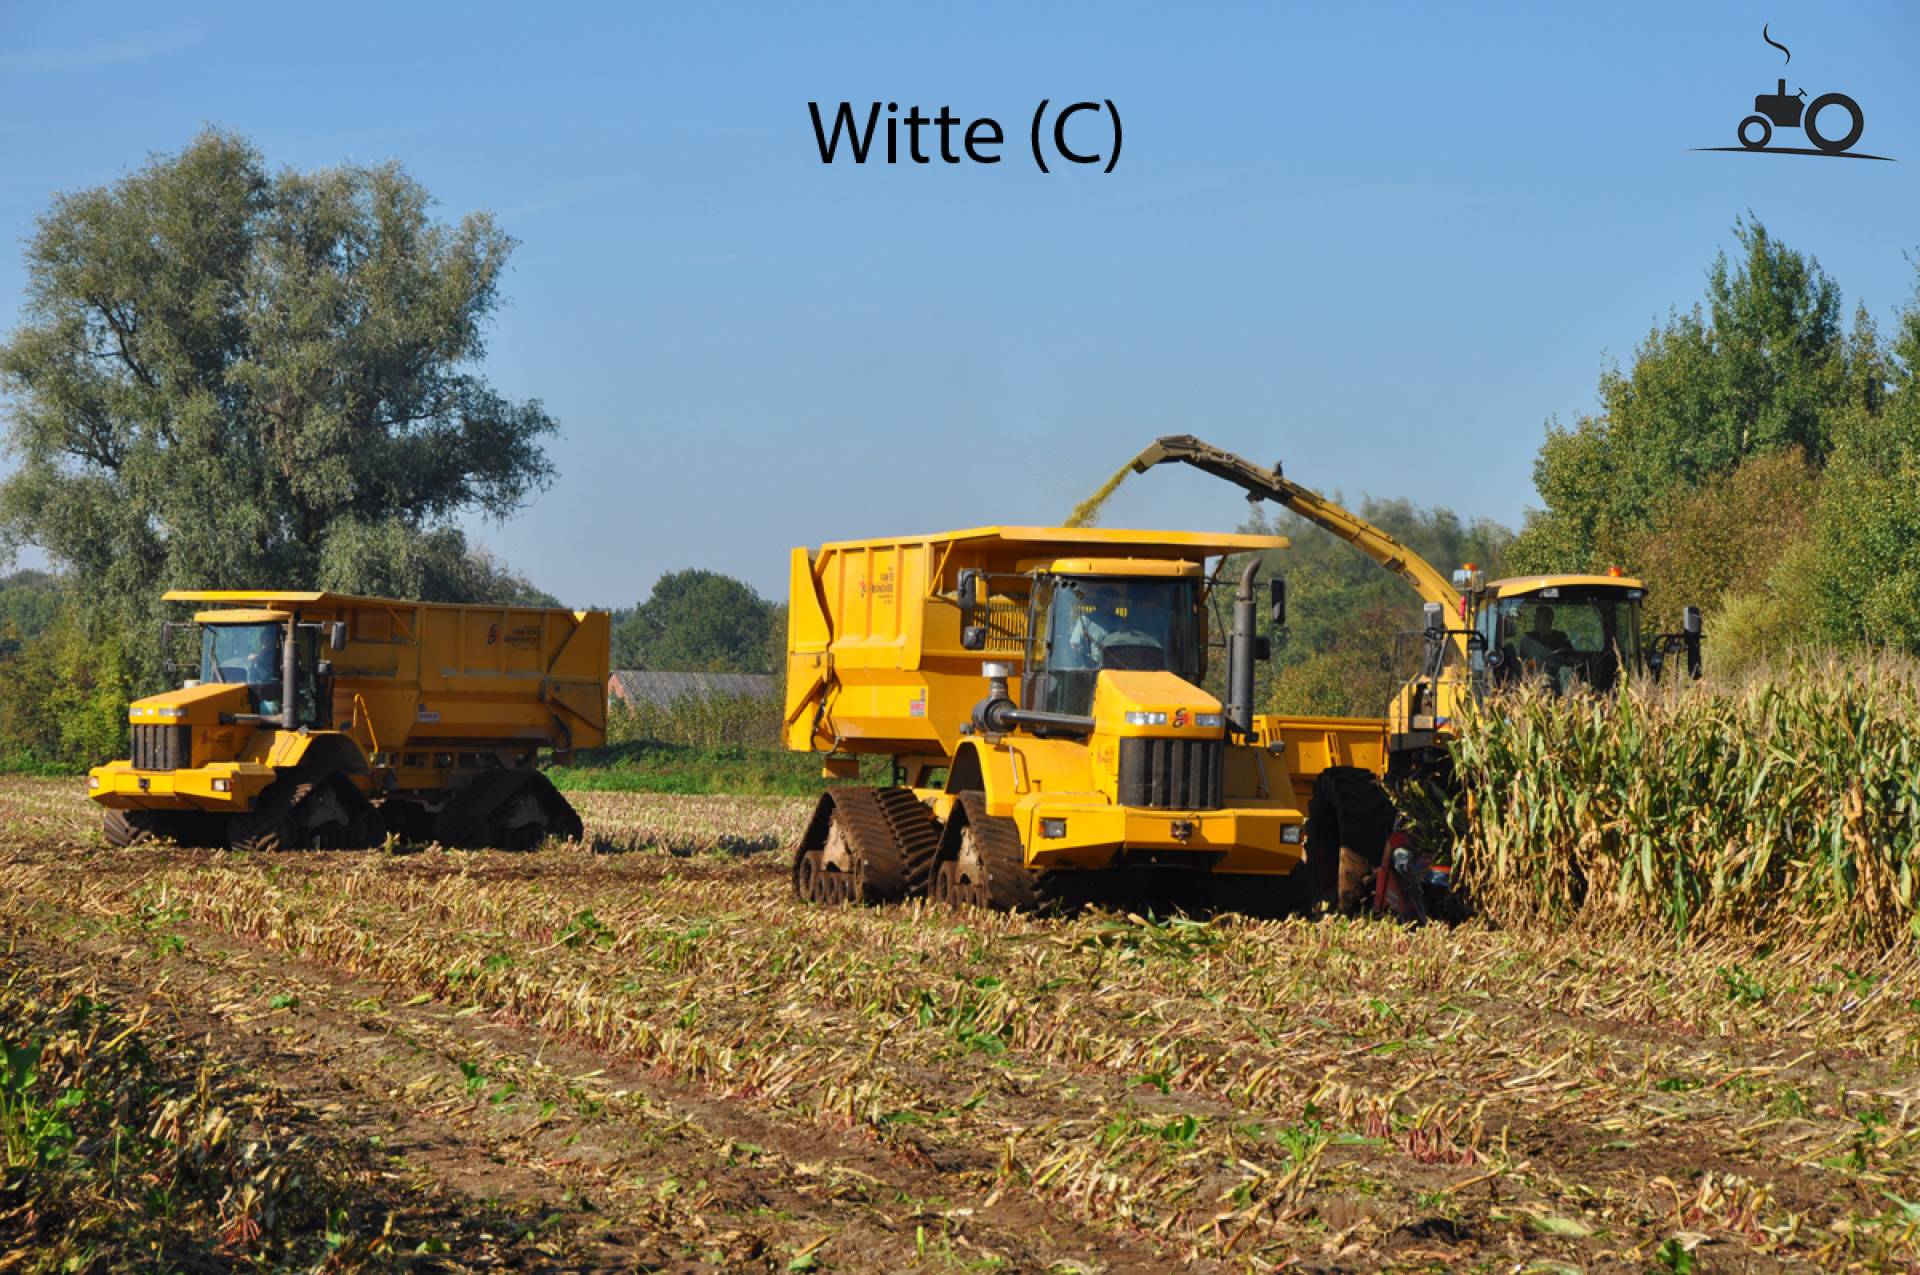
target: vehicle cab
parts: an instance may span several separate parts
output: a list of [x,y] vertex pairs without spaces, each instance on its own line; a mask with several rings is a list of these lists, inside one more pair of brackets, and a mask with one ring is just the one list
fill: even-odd
[[1537,682],[1561,694],[1579,686],[1604,693],[1613,690],[1621,680],[1644,666],[1640,615],[1646,588],[1639,580],[1619,575],[1555,575],[1510,578],[1491,583],[1478,603],[1475,628],[1480,641],[1472,645],[1474,676],[1494,688]]

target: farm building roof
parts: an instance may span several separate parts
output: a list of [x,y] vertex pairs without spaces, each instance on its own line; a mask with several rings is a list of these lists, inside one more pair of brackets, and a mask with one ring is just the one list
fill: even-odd
[[776,679],[769,675],[638,670],[614,670],[609,677],[609,694],[631,704],[646,702],[665,709],[681,699],[746,698],[769,698],[779,693]]

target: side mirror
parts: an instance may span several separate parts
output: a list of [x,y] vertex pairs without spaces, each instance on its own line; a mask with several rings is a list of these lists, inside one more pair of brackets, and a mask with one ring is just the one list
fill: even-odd
[[963,628],[961,634],[961,642],[964,649],[970,651],[979,651],[985,649],[987,634],[986,626],[981,625],[968,625]]
[[1270,661],[1272,653],[1271,642],[1266,635],[1255,636],[1254,643],[1254,657],[1256,661]]
[[1270,621],[1275,626],[1284,626],[1286,622],[1286,585],[1283,577],[1276,577],[1269,581],[1270,601]]
[[1683,607],[1682,620],[1682,629],[1687,635],[1697,637],[1702,633],[1702,614],[1699,608],[1693,605]]
[[348,627],[344,621],[336,621],[331,623],[328,636],[330,649],[337,652],[346,649],[348,638]]
[[976,569],[968,568],[960,571],[957,590],[957,601],[964,615],[970,617],[979,605],[979,584],[980,572]]
[[1443,603],[1435,602],[1429,602],[1424,605],[1424,625],[1426,633],[1431,636],[1435,636],[1445,633],[1445,619]]
[[319,660],[315,667],[316,679],[323,681],[333,678],[334,670],[333,663],[328,660]]

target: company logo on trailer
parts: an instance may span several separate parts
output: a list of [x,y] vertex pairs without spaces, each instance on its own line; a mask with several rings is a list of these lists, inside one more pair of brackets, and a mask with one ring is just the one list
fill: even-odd
[[[1804,87],[1789,95],[1785,76],[1777,79],[1775,92],[1755,95],[1754,112],[1740,120],[1735,133],[1740,146],[1695,147],[1701,151],[1804,155],[1892,161],[1890,157],[1849,152],[1865,131],[1864,111],[1853,98],[1841,92],[1828,92],[1808,102]],[[1770,145],[1776,128],[1801,130],[1812,147]],[[1784,53],[1786,65],[1793,55],[1787,46],[1772,39],[1767,25],[1763,25],[1763,41]]]

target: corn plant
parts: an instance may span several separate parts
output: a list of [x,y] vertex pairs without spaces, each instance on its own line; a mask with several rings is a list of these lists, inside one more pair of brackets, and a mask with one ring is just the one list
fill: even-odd
[[1504,923],[1562,923],[1580,917],[1638,925],[1654,919],[1675,932],[1807,930],[1850,945],[1883,946],[1920,935],[1915,895],[1920,849],[1920,682],[1912,666],[1882,657],[1846,662],[1803,657],[1743,684],[1637,685],[1612,698],[1523,692],[1501,697],[1467,716],[1453,753],[1470,830],[1457,848],[1459,878],[1486,917]]

